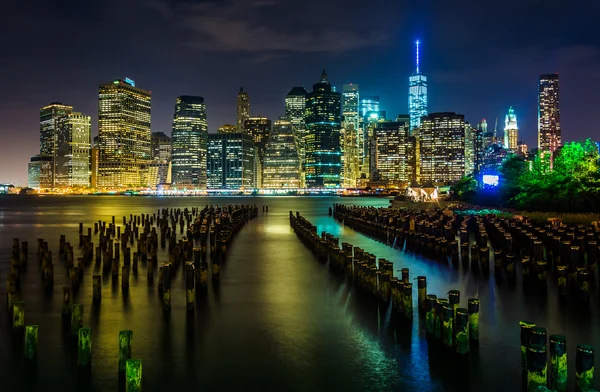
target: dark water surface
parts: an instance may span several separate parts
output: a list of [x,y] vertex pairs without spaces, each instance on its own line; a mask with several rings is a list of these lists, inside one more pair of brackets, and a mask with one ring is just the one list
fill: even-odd
[[[21,284],[21,295],[25,303],[25,322],[40,325],[39,355],[35,369],[24,365],[22,341],[14,339],[5,305],[0,307],[0,390],[88,391],[122,391],[117,379],[118,332],[123,329],[133,329],[133,357],[143,359],[143,390],[148,391],[201,390],[354,391],[448,391],[521,390],[520,350],[518,320],[527,319],[547,328],[548,334],[559,333],[568,336],[570,385],[574,386],[574,350],[577,343],[588,343],[600,348],[597,281],[594,275],[590,304],[585,306],[574,300],[558,301],[554,283],[548,284],[548,295],[524,289],[520,279],[513,286],[505,280],[475,276],[471,272],[398,251],[344,227],[328,216],[328,207],[335,203],[387,206],[388,199],[294,197],[240,198],[58,197],[0,197],[0,295],[4,300],[12,237],[29,241],[29,262]],[[156,212],[160,208],[202,207],[211,203],[258,204],[260,216],[245,226],[231,244],[218,287],[210,287],[207,298],[197,299],[194,313],[186,313],[183,271],[179,267],[172,281],[172,313],[163,315],[156,285],[148,286],[145,268],[131,276],[129,293],[123,296],[120,283],[104,277],[101,306],[93,309],[91,275],[100,271],[93,264],[86,268],[84,282],[73,302],[84,304],[84,325],[93,328],[92,369],[88,376],[76,370],[76,343],[62,333],[62,286],[67,284],[66,270],[57,258],[60,233],[77,245],[79,221],[89,228],[98,219],[109,221],[114,214],[118,225],[124,215]],[[395,264],[395,270],[408,266],[411,276],[427,275],[429,292],[443,296],[451,289],[460,289],[462,307],[470,296],[481,298],[480,346],[470,353],[470,363],[462,363],[438,349],[427,348],[423,321],[415,317],[412,326],[395,321],[388,306],[380,306],[354,291],[345,279],[330,275],[326,266],[318,263],[290,229],[288,215],[290,210],[301,212],[318,227]],[[37,237],[47,240],[54,255],[55,283],[52,295],[44,294],[35,253]],[[262,214],[262,205],[269,205],[269,214]],[[159,252],[159,263],[168,258]]]

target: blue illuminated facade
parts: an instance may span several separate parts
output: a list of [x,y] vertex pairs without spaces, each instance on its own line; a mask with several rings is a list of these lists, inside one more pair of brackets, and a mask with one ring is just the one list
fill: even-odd
[[427,77],[420,72],[419,63],[419,40],[416,43],[416,70],[414,74],[409,77],[409,104],[410,126],[411,133],[415,128],[419,128],[421,124],[421,118],[428,114],[427,108],[428,104],[427,93]]
[[313,91],[308,94],[306,104],[306,126],[307,130],[306,141],[306,161],[305,165],[306,177],[306,187],[311,188],[335,188],[341,186],[341,149],[340,142],[341,120],[341,97],[340,93],[333,91],[332,87],[324,70],[320,81],[313,85]]

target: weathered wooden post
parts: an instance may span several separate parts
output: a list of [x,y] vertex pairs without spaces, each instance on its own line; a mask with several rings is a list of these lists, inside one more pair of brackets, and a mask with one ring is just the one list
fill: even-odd
[[142,389],[142,361],[137,359],[129,359],[126,363],[126,392],[140,392]]
[[461,355],[469,353],[469,314],[467,308],[457,308],[456,311],[455,326],[456,324],[455,336],[456,352]]
[[123,266],[122,269],[122,281],[121,279],[122,285],[122,289],[123,291],[127,291],[129,289],[129,285],[130,267],[128,266]]
[[24,313],[25,309],[25,305],[23,301],[15,301],[13,305],[13,330],[18,331],[22,331],[25,327],[25,318],[24,320],[25,315]]
[[568,293],[568,288],[567,284],[568,280],[568,273],[567,266],[562,265],[558,265],[560,266],[557,266],[557,282],[560,296],[566,296]]
[[419,276],[417,277],[418,289],[418,307],[419,313],[420,315],[424,315],[426,311],[427,289],[427,284],[426,277],[424,276]]
[[567,357],[567,344],[566,337],[562,335],[551,335],[549,340],[550,342],[550,361],[551,367],[548,379],[548,388],[559,392],[566,392],[568,386],[567,382],[568,378]]
[[479,341],[479,314],[480,300],[476,298],[470,298],[468,301],[469,325],[469,337],[471,341]]
[[73,291],[71,286],[63,286],[63,302],[62,311],[63,315],[69,315],[71,312],[71,310],[73,303],[72,304]]
[[437,299],[436,295],[428,294],[426,298],[426,332],[428,336],[433,336],[435,331],[436,311],[436,305]]
[[170,290],[171,286],[171,275],[170,264],[165,264],[162,268],[163,273],[162,277],[163,289],[162,297],[163,308],[166,312],[171,310],[171,294]]
[[186,294],[186,310],[194,310],[195,287],[195,283],[194,262],[186,262],[185,269]]
[[89,366],[91,362],[91,355],[92,343],[91,328],[82,328],[84,327],[78,329],[78,357],[77,362],[78,366]]
[[534,328],[536,324],[528,321],[520,321],[520,333],[521,349],[521,353],[522,365],[524,369],[527,369],[527,349],[529,345],[530,341],[530,336],[532,328]]
[[403,295],[402,297],[403,301],[403,305],[404,317],[407,319],[412,319],[413,317],[413,312],[412,289],[412,283],[405,283],[402,289],[403,291]]
[[82,328],[83,324],[83,305],[79,304],[74,304],[72,305],[71,314],[71,333],[73,334],[77,334],[80,328]]
[[541,345],[532,345],[527,347],[527,392],[535,392],[539,386],[545,387],[547,383],[547,372],[546,351],[546,347]]
[[131,359],[132,347],[132,340],[133,332],[130,330],[121,330],[119,333],[119,355],[118,368],[119,372],[125,372],[126,368],[126,362]]
[[593,389],[594,367],[594,349],[591,345],[578,344],[576,352],[576,378],[577,390],[584,392],[590,391]]
[[445,347],[449,348],[453,347],[453,322],[454,308],[451,303],[447,303],[443,305],[442,318],[442,340]]
[[37,357],[39,332],[39,325],[27,325],[25,328],[25,358],[29,360],[35,359]]

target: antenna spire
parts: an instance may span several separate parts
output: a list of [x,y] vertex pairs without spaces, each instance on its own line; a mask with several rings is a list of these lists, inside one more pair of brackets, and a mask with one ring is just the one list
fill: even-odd
[[419,74],[419,48],[420,42],[418,39],[416,42],[416,73]]

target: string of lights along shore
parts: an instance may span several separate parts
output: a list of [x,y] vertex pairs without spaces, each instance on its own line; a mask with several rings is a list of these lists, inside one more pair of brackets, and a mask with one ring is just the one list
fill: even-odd
[[[98,137],[91,138],[91,116],[76,111],[69,103],[53,102],[40,108],[40,151],[29,160],[28,186],[37,190],[66,192],[85,188],[99,191],[148,190],[181,192],[271,190],[279,192],[304,190],[341,189],[404,189],[418,185],[447,186],[470,174],[477,178],[495,174],[506,157],[515,153],[531,160],[532,152],[520,139],[516,112],[508,102],[503,129],[498,130],[498,117],[493,123],[482,119],[475,123],[466,122],[465,115],[450,111],[433,113],[428,112],[428,81],[419,58],[421,42],[415,41],[415,71],[409,76],[408,111],[398,110],[394,116],[384,110],[378,96],[362,95],[358,84],[345,83],[339,93],[324,69],[309,93],[303,86],[294,86],[282,100],[285,110],[280,118],[270,119],[251,110],[251,92],[240,89],[236,100],[232,95],[232,105],[236,102],[237,118],[230,123],[220,125],[216,134],[209,133],[206,109],[211,100],[200,96],[183,95],[175,98],[172,133],[152,132],[151,119],[152,94],[129,78],[119,79],[100,85],[98,89]],[[538,152],[551,163],[562,142],[559,102],[559,74],[541,74],[538,83]]]

